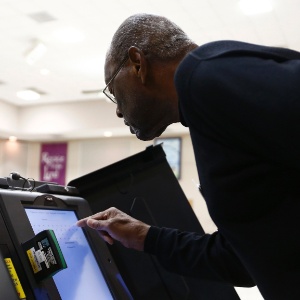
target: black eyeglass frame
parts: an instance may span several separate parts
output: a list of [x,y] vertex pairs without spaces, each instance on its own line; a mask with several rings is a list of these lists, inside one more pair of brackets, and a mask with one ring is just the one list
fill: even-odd
[[110,95],[105,91],[107,90],[109,86],[120,71],[123,67],[127,61],[128,59],[128,57],[125,57],[122,61],[120,65],[105,87],[102,92],[106,95],[105,96],[109,98],[113,103],[117,104],[117,101],[115,97],[111,94]]

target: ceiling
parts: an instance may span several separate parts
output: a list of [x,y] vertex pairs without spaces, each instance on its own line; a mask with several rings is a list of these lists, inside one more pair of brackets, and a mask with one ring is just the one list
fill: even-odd
[[[239,0],[174,0],[170,1],[152,0],[112,0],[108,1],[92,0],[0,0],[0,100],[19,106],[98,99],[104,99],[102,95],[97,93],[104,87],[103,68],[105,54],[113,34],[122,21],[132,14],[144,12],[164,15],[179,25],[196,43],[200,44],[215,40],[226,39],[232,39],[268,45],[282,46],[300,50],[300,20],[299,16],[300,6],[300,0],[273,0],[273,8],[271,12],[248,16],[243,13],[238,4]],[[42,43],[46,48],[44,55],[33,64],[28,64],[25,59],[28,54],[38,42]],[[18,91],[30,88],[40,91],[42,95],[37,101],[24,101],[15,96]],[[68,37],[72,37],[74,29],[80,32],[81,36],[77,37],[77,41],[69,41],[61,40],[59,36],[62,30],[69,30]]]

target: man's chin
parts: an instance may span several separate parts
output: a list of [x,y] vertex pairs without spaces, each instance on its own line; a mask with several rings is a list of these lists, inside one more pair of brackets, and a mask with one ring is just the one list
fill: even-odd
[[139,132],[136,132],[135,134],[138,139],[144,141],[149,141],[154,139],[155,137],[148,136],[144,135]]
[[132,133],[135,134],[138,139],[144,141],[149,141],[154,139],[158,137],[164,132],[166,128],[164,128],[164,129],[158,132],[153,133],[149,134],[146,134],[142,132],[139,130],[134,130],[136,131]]

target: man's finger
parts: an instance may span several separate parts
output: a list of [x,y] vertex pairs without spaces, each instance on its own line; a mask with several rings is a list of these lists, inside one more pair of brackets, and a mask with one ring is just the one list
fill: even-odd
[[92,218],[89,218],[86,222],[87,226],[88,226],[93,229],[97,230],[101,230],[103,229],[103,225],[101,221],[102,220],[96,220]]
[[89,219],[102,220],[107,220],[108,216],[107,212],[105,211],[103,212],[99,212],[95,214],[77,221],[76,225],[79,227],[83,227],[87,226],[87,222]]
[[81,227],[85,227],[87,224],[86,223],[89,217],[82,219],[76,222],[76,226]]

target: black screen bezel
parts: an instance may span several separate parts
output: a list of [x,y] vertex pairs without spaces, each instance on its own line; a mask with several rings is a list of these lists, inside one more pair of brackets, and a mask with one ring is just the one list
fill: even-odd
[[[33,277],[31,269],[29,268],[25,254],[22,249],[21,244],[34,237],[34,233],[24,208],[31,208],[57,210],[69,210],[74,211],[78,219],[86,217],[92,214],[92,213],[86,200],[80,197],[67,196],[61,195],[52,195],[33,192],[9,190],[0,190],[1,198],[1,210],[3,211],[8,229],[24,268],[30,283],[32,290],[39,289],[43,287],[51,286],[53,297],[54,300],[61,299],[57,290],[53,279],[51,277],[42,283],[37,283]],[[107,245],[99,236],[97,232],[88,228],[83,228],[83,231],[110,291],[114,299],[133,299],[123,280],[121,275],[111,255]],[[39,200],[48,197],[53,197],[55,206],[51,205],[45,200],[44,202]]]

